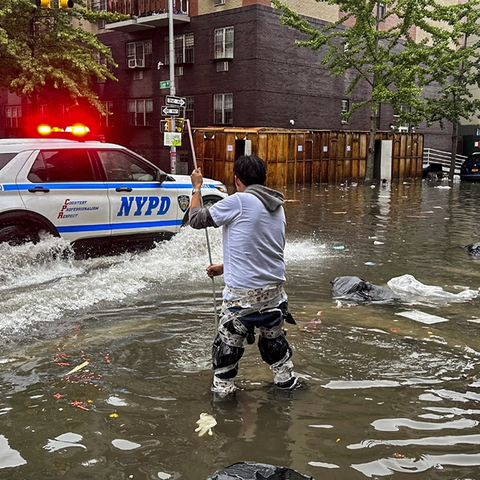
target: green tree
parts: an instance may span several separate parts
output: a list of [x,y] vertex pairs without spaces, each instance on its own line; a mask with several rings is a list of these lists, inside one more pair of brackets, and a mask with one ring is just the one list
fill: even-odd
[[[399,122],[417,125],[428,116],[428,111],[433,114],[433,103],[429,104],[423,95],[424,86],[437,82],[438,86],[446,82],[450,72],[443,72],[438,63],[450,63],[459,67],[455,46],[458,40],[454,29],[467,15],[459,15],[459,5],[441,6],[436,0],[387,0],[381,3],[374,0],[361,1],[355,0],[328,0],[329,5],[338,5],[341,14],[339,20],[318,29],[279,0],[272,0],[273,4],[283,12],[281,20],[284,25],[292,27],[305,35],[307,39],[295,41],[299,46],[321,51],[321,62],[327,66],[332,75],[342,75],[348,71],[354,72],[353,79],[348,86],[345,93],[350,94],[361,81],[370,86],[370,97],[353,104],[348,116],[363,107],[370,108],[370,132],[365,181],[372,181],[379,105],[384,102],[390,103]],[[474,10],[479,0],[472,0],[462,5],[464,11]],[[345,24],[352,25],[345,29]]]
[[452,9],[452,14],[450,33],[451,43],[454,47],[445,55],[432,65],[431,77],[440,87],[436,96],[427,99],[427,124],[438,121],[443,129],[446,121],[450,123],[452,128],[451,159],[449,173],[449,178],[453,180],[456,161],[459,129],[462,119],[469,120],[480,112],[480,99],[472,96],[472,88],[480,86],[480,71],[478,67],[480,58],[480,10],[477,3],[473,5],[467,2]]
[[[28,98],[35,109],[39,98],[47,92],[61,91],[70,97],[72,105],[77,105],[79,101],[85,100],[105,114],[103,106],[91,87],[93,77],[116,79],[109,69],[108,65],[116,66],[108,47],[101,43],[95,35],[86,29],[92,23],[102,19],[113,21],[126,18],[124,16],[102,12],[94,12],[87,8],[83,0],[77,0],[73,8],[59,8],[58,0],[52,0],[50,8],[42,8],[30,0],[0,0],[0,86],[5,88],[23,98]],[[107,64],[100,62],[100,58],[104,58]]]

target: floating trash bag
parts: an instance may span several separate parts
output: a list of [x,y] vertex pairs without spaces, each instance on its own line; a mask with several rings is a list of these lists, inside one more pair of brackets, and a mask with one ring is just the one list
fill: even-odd
[[250,462],[240,462],[232,465],[223,470],[215,472],[212,476],[207,477],[205,480],[315,480],[313,477],[304,475],[291,469],[267,464]]
[[359,302],[389,302],[399,300],[399,297],[397,296],[388,288],[375,285],[356,276],[343,276],[335,278],[332,284],[332,293],[333,297],[342,298]]
[[477,297],[479,291],[467,289],[456,294],[445,291],[442,287],[426,285],[418,281],[411,275],[407,274],[402,276],[393,278],[387,282],[390,289],[398,295],[405,302],[413,303],[418,302],[422,303],[447,304],[451,302],[465,302]]
[[479,258],[480,260],[480,242],[476,242],[478,243],[475,243],[464,246],[464,249],[475,258]]

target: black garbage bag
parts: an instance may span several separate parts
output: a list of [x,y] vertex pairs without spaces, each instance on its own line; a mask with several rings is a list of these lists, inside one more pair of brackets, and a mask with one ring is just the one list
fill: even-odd
[[388,302],[400,300],[400,298],[393,293],[389,288],[375,285],[356,276],[344,276],[340,277],[336,277],[332,283],[332,293],[333,297],[342,298],[359,302]]
[[480,258],[480,242],[476,242],[478,243],[475,243],[464,246],[464,249],[475,258]]
[[206,478],[205,480],[315,480],[313,477],[304,475],[291,469],[267,464],[251,462],[238,462],[220,471],[215,472],[214,474]]

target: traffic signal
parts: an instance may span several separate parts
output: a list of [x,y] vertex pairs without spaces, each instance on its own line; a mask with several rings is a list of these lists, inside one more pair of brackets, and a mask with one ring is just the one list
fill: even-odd
[[36,3],[37,7],[46,8],[51,8],[51,4],[50,0],[36,0]]
[[170,118],[166,118],[168,119],[161,120],[160,124],[161,128],[160,127],[161,131],[166,132],[170,132],[170,128],[171,122]]
[[178,118],[176,119],[175,120],[175,130],[178,132],[182,132],[184,125],[184,118]]
[[73,8],[74,4],[73,0],[59,0],[59,7],[62,9]]

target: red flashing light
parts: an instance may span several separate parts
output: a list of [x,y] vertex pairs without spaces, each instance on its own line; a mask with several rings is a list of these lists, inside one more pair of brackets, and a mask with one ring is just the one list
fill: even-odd
[[81,141],[91,140],[104,141],[106,140],[102,135],[94,134],[91,131],[89,127],[82,123],[76,123],[65,127],[65,128],[56,126],[54,127],[47,123],[41,123],[34,126],[32,130],[36,130],[36,132],[31,134],[34,137],[62,139],[67,139]]
[[90,130],[87,126],[86,126],[82,124],[75,124],[71,126],[70,126],[65,129],[66,132],[70,132],[72,135],[77,136],[84,136],[91,131]]
[[37,132],[41,135],[47,135],[51,134],[52,130],[52,129],[49,125],[43,124],[42,124],[37,127]]

